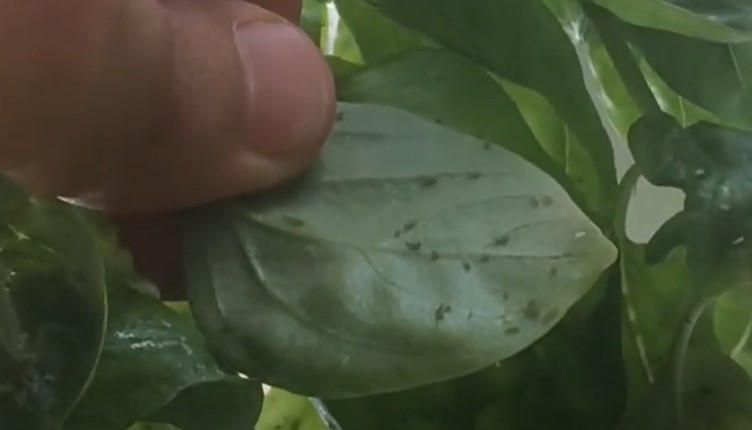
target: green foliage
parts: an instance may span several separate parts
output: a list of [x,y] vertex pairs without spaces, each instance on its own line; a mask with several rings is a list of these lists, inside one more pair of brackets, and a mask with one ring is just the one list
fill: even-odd
[[[135,272],[107,222],[94,212],[28,194],[3,177],[0,186],[0,428],[28,430],[698,430],[740,430],[752,427],[752,271],[749,266],[752,200],[752,5],[746,0],[305,0],[301,25],[326,54],[336,82],[340,115],[319,162],[307,176],[269,193],[217,202],[185,213],[184,262],[190,303],[162,303],[155,289]],[[651,210],[631,202],[640,177],[655,185],[682,190],[685,206],[643,244],[627,235],[627,212]],[[618,182],[615,156],[626,142],[635,163]],[[261,381],[275,386],[264,396]]]
[[[535,93],[516,88],[509,84],[506,89],[483,69],[461,56],[445,50],[433,49],[417,49],[407,54],[395,56],[388,60],[359,70],[338,80],[338,96],[340,101],[389,105],[407,110],[488,142],[500,145],[516,153],[543,170],[559,182],[585,211],[592,206],[587,202],[598,202],[597,189],[587,194],[588,200],[584,201],[585,190],[580,190],[567,172],[579,171],[572,167],[570,141],[568,132],[551,108],[543,110],[549,105]],[[552,124],[556,129],[543,136],[535,136],[531,130],[545,129],[541,124]],[[582,180],[581,184],[593,184]],[[584,168],[583,173],[592,170]]]
[[0,177],[0,220],[0,260],[5,284],[0,291],[2,325],[0,329],[0,356],[2,360],[0,383],[0,422],[3,428],[38,430],[123,430],[135,422],[144,419],[179,424],[183,430],[210,430],[221,424],[223,429],[249,429],[258,417],[261,396],[259,384],[224,374],[206,348],[204,339],[192,323],[160,302],[153,289],[134,273],[127,259],[113,244],[110,232],[95,215],[59,201],[29,196],[6,179]]
[[504,0],[476,0],[467,2],[423,0],[404,2],[400,0],[366,0],[407,27],[424,33],[442,45],[462,53],[501,77],[541,93],[567,122],[592,159],[601,197],[596,209],[607,212],[616,180],[613,156],[609,140],[586,89],[577,55],[564,30],[549,9],[540,1]]

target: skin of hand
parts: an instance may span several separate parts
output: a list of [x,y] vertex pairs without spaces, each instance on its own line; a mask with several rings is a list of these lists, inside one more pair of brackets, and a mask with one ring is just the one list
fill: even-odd
[[182,285],[178,218],[180,210],[242,193],[262,191],[296,176],[312,164],[333,123],[335,102],[333,79],[318,49],[296,25],[302,7],[299,0],[65,0],[0,0],[0,38],[8,42],[0,52],[0,170],[35,192],[56,196],[107,212],[118,226],[122,243],[132,252],[137,268],[160,287],[165,299],[182,298]]

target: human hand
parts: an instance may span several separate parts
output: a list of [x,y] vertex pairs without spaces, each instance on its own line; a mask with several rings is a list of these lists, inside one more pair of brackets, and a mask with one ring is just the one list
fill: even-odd
[[34,191],[64,197],[78,203],[108,211],[119,224],[123,243],[133,252],[138,268],[163,288],[166,298],[178,296],[181,287],[178,232],[174,211],[242,193],[260,191],[295,176],[311,164],[332,125],[335,95],[330,72],[313,43],[288,21],[297,22],[302,0],[210,0],[0,0],[0,34],[5,46],[0,52],[0,169]]

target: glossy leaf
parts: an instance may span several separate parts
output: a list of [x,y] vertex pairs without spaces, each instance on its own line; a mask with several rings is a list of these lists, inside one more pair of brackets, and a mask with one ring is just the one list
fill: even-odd
[[721,42],[738,42],[752,39],[752,18],[750,18],[750,4],[745,0],[589,0],[609,9],[623,20],[638,26],[664,30],[691,37]]
[[748,276],[746,266],[752,250],[746,239],[752,232],[749,216],[752,211],[752,183],[749,165],[752,158],[752,133],[702,121],[683,129],[672,116],[642,117],[630,131],[629,145],[646,178],[655,185],[676,187],[686,194],[684,209],[666,222],[651,239],[646,250],[646,258],[653,263],[659,261],[676,246],[683,245],[687,246],[689,263],[693,270],[693,284],[708,294],[715,295],[736,284],[739,277]]
[[122,284],[123,278],[111,279],[110,298],[110,317],[102,355],[95,378],[79,406],[66,424],[65,430],[123,430],[135,421],[163,422],[173,424],[183,430],[246,430],[252,428],[260,411],[262,399],[261,387],[258,383],[224,373],[210,354],[203,339],[190,319],[177,313],[158,301]]
[[597,175],[600,181],[603,201],[609,201],[616,184],[616,176],[611,144],[584,83],[578,57],[565,32],[550,9],[542,1],[510,0],[476,0],[459,2],[447,0],[415,0],[408,2],[400,0],[366,0],[407,27],[424,33],[442,45],[462,53],[505,79],[536,91],[545,97],[568,124],[598,168]]
[[0,177],[0,292],[2,300],[0,338],[0,428],[38,430],[58,430],[88,385],[100,354],[106,316],[104,273],[92,226],[80,211],[56,200],[33,198],[4,178]]
[[[567,150],[562,150],[561,158],[556,160],[542,149],[515,103],[505,90],[484,71],[471,62],[452,52],[436,49],[423,49],[408,53],[348,75],[337,82],[338,97],[341,101],[387,105],[407,110],[462,132],[502,146],[516,153],[551,175],[584,207],[588,207],[582,196],[582,192],[568,176],[569,168]],[[565,147],[567,143],[563,134],[541,136],[552,146]],[[593,206],[597,208],[598,190],[596,181],[595,193],[590,195]],[[573,171],[592,178],[593,170],[583,169]],[[549,121],[551,117],[545,117],[542,121]],[[586,184],[591,186],[595,181],[591,181]]]
[[341,18],[350,30],[365,63],[373,63],[382,61],[394,55],[406,52],[421,46],[423,42],[423,36],[402,27],[381,13],[371,5],[359,0],[333,0]]
[[192,212],[187,221],[185,266],[189,295],[197,322],[218,353],[239,370],[274,386],[318,397],[344,397],[406,389],[467,374],[516,353],[547,332],[616,257],[613,247],[552,179],[513,153],[435,124],[398,109],[364,105],[340,105],[341,118],[325,149],[317,170],[297,184],[262,198],[227,201]]
[[679,94],[718,117],[723,122],[731,125],[752,129],[752,84],[752,42],[738,43],[721,43],[706,41],[662,31],[632,26],[628,34],[631,41],[640,51],[651,67],[666,84]]

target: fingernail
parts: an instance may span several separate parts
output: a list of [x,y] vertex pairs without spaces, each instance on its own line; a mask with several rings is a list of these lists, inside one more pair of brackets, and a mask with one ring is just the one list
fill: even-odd
[[262,22],[238,26],[235,30],[235,41],[245,74],[250,103],[249,116],[250,144],[254,150],[261,151],[270,156],[288,157],[305,156],[318,150],[330,129],[334,114],[334,97],[333,80],[328,67],[318,49],[304,32],[290,24]]

